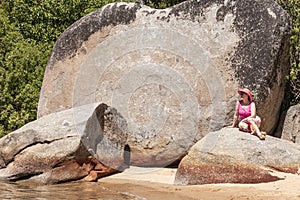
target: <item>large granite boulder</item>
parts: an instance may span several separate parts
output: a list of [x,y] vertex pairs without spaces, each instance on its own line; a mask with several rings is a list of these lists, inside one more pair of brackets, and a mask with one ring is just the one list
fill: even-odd
[[276,170],[287,173],[295,173],[299,172],[300,160],[300,146],[284,140],[269,136],[264,140],[260,140],[255,136],[245,132],[241,132],[237,129],[225,128],[219,131],[213,132],[208,134],[196,144],[192,147],[187,156],[184,157],[181,161],[178,168],[175,179],[175,183],[185,185],[219,183],[259,183],[279,180],[280,178],[275,176],[270,173],[270,170]]
[[262,128],[270,134],[276,126],[284,92],[285,78],[288,72],[290,24],[289,18],[285,11],[272,0],[219,0],[203,1],[194,0],[184,2],[171,8],[157,10],[137,3],[115,3],[107,5],[74,23],[60,36],[55,45],[46,69],[38,109],[38,117],[75,107],[96,102],[102,102],[116,108],[127,121],[130,134],[127,141],[130,152],[131,165],[165,166],[179,159],[186,154],[189,148],[209,132],[217,130],[230,123],[237,98],[237,87],[248,87],[254,93],[259,115],[263,120]]
[[[85,178],[90,181],[95,180],[102,176],[118,172],[122,170],[126,165],[124,158],[127,135],[126,123],[122,117],[117,113],[115,109],[103,104],[98,105],[91,104],[47,115],[36,120],[11,133],[0,139],[0,177],[12,180],[17,180],[27,178],[44,183],[56,183]],[[108,144],[106,141],[112,137],[112,133],[117,133],[114,140],[110,139]]]
[[295,143],[300,143],[300,104],[292,106],[288,109],[284,122],[283,129],[281,137],[283,139],[291,141]]

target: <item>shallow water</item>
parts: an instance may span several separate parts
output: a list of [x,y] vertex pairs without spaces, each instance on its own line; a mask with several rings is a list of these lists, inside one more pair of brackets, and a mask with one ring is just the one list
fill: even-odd
[[107,200],[126,199],[138,199],[134,196],[129,193],[121,193],[113,188],[109,188],[104,186],[99,183],[74,182],[52,185],[31,185],[27,183],[17,183],[0,180],[0,200],[13,199],[20,199],[24,200],[31,199],[45,200],[60,199],[70,199],[74,200],[79,199],[103,199]]

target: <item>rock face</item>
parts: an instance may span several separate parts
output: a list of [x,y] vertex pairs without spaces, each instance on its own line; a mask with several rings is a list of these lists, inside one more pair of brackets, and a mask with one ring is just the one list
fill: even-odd
[[[37,120],[30,123],[0,139],[0,176],[12,180],[17,180],[27,178],[44,183],[56,183],[85,178],[88,180],[95,180],[101,176],[111,174],[121,170],[124,166],[124,152],[127,136],[126,128],[120,115],[113,109],[104,104],[97,105],[91,104],[55,113],[42,117]],[[104,144],[107,138],[111,137],[112,132],[118,132],[118,139],[110,140],[110,144]],[[98,139],[95,145],[95,141],[91,141],[91,135]],[[103,155],[103,151],[109,156],[109,160]],[[94,127],[100,127],[99,129]]]
[[248,133],[241,132],[237,129],[225,128],[219,131],[209,133],[190,150],[187,156],[182,159],[176,174],[175,183],[184,185],[193,184],[227,183],[258,183],[279,180],[279,178],[270,174],[267,169],[268,168],[288,173],[298,173],[300,162],[300,146],[284,140],[269,136],[265,140],[261,141],[255,136]]
[[288,16],[273,0],[260,1],[256,0],[220,0],[202,1],[192,0],[164,10],[156,10],[139,4],[127,3],[116,3],[107,5],[76,22],[63,33],[56,43],[47,66],[40,97],[38,112],[39,117],[74,107],[97,102],[102,102],[117,109],[128,123],[129,133],[127,143],[130,150],[131,165],[164,166],[182,157],[194,143],[211,131],[218,130],[231,121],[236,100],[238,87],[247,87],[253,91],[257,103],[258,113],[263,120],[262,128],[270,134],[276,125],[281,104],[288,67],[290,23]]
[[284,139],[291,141],[295,143],[300,143],[300,104],[293,106],[288,109],[287,114],[285,118],[283,129],[282,133],[281,138]]
[[92,115],[87,121],[81,139],[84,145],[87,149],[95,158],[106,166],[108,166],[114,169],[119,169],[119,167],[123,165],[125,161],[124,158],[124,154],[128,154],[125,151],[125,147],[127,143],[128,131],[127,127],[127,123],[115,108],[110,107],[105,104],[100,104],[95,110]]

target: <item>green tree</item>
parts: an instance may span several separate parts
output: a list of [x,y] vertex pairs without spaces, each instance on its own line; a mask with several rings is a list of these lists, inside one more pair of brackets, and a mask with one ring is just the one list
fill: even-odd
[[290,49],[290,56],[291,68],[290,73],[288,78],[292,96],[292,99],[291,104],[293,104],[300,103],[300,1],[298,0],[277,0],[277,2],[288,12],[292,19],[292,35],[290,39],[291,46]]
[[37,41],[50,42],[55,42],[59,35],[70,25],[76,21],[90,12],[112,1],[80,0],[49,0],[45,1],[35,0],[6,0],[3,4],[5,9],[7,12],[11,23],[15,23],[16,27],[25,38],[30,38]]
[[44,68],[43,64],[47,62],[48,56],[50,51],[44,51],[46,49],[42,43],[39,44],[35,41],[31,39],[24,39],[22,35],[14,25],[15,24],[9,22],[8,17],[4,14],[4,10],[0,8],[0,86],[0,134],[1,136],[23,125],[27,122],[36,118],[37,99],[39,98],[39,89],[41,86],[43,76]]

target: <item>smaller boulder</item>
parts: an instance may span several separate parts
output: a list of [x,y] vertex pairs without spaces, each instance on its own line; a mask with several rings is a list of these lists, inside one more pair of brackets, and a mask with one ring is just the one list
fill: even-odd
[[283,139],[291,141],[295,143],[300,143],[300,104],[293,106],[288,109],[286,117],[285,117],[283,129],[281,137]]
[[51,114],[42,117],[24,126],[0,139],[0,177],[15,181],[29,179],[39,183],[48,184],[64,182],[82,179],[86,181],[94,181],[103,176],[115,173],[123,169],[127,166],[124,162],[125,147],[127,138],[126,126],[126,122],[122,117],[115,109],[104,104],[91,104]]
[[280,180],[280,178],[270,174],[268,169],[276,170],[288,173],[297,173],[300,165],[300,146],[280,139],[269,136],[264,140],[260,140],[255,136],[248,133],[242,132],[235,128],[225,128],[219,131],[213,132],[208,134],[191,148],[187,156],[182,159],[179,165],[175,178],[175,184],[186,185],[221,183],[259,183]]
[[93,156],[103,163],[104,165],[114,169],[119,169],[123,165],[124,161],[125,148],[129,131],[128,133],[127,123],[126,121],[115,108],[106,105],[103,103],[96,107],[94,111],[87,121],[81,139],[84,145],[91,154]]

